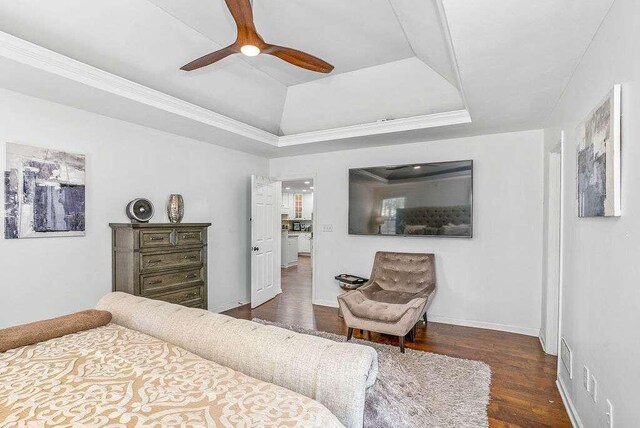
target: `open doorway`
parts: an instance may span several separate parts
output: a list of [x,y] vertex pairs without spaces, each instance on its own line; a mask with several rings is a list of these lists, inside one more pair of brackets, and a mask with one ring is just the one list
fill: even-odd
[[311,304],[313,292],[314,217],[314,196],[315,188],[313,178],[303,178],[292,180],[282,180],[281,236],[281,284],[283,296],[286,300],[293,300]]

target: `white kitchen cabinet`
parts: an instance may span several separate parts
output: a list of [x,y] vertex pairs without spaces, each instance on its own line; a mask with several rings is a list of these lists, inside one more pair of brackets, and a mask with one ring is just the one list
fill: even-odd
[[294,237],[290,237],[288,240],[288,249],[289,247],[288,255],[289,253],[288,265],[290,266],[294,265],[298,263],[298,255],[299,251],[298,246],[298,240]]
[[[289,219],[300,219],[311,220],[313,212],[313,193],[303,193],[299,194],[287,193],[283,193],[282,195],[281,214],[286,214]],[[300,215],[296,216],[295,204],[296,196],[302,200],[302,209]]]
[[312,193],[303,194],[302,215],[302,219],[312,219],[313,209],[313,200],[314,196],[313,193]]
[[311,252],[311,243],[312,239],[311,237],[311,233],[301,233],[298,237],[298,252],[301,253],[306,253],[310,254]]
[[285,267],[284,268],[292,266],[297,265],[298,261],[298,236],[291,236],[286,232],[282,232],[281,249],[281,267]]
[[286,214],[289,218],[293,218],[293,194],[287,193],[283,193],[282,196],[282,209],[281,214]]

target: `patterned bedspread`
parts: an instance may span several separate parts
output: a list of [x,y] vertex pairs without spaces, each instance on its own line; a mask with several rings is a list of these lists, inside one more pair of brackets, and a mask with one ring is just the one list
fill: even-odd
[[0,426],[191,426],[238,427],[342,427],[340,423],[325,407],[311,399],[278,386],[260,381],[199,357],[181,348],[146,335],[114,324],[109,325],[41,343],[11,350],[0,354]]

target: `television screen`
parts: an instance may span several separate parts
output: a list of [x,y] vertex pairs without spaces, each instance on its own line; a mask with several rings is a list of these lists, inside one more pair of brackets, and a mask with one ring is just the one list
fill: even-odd
[[472,237],[472,218],[473,160],[400,165],[349,169],[349,234],[358,235]]

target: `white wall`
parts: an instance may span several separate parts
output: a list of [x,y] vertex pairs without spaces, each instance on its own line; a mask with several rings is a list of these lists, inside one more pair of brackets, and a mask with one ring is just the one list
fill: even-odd
[[[553,115],[553,132],[565,131],[565,144],[563,150],[563,274],[561,334],[573,349],[575,375],[570,380],[566,370],[560,369],[559,376],[584,427],[606,427],[605,399],[609,398],[614,406],[614,426],[619,427],[637,426],[640,419],[640,390],[637,383],[640,378],[640,344],[638,340],[640,321],[640,150],[640,56],[638,52],[640,4],[637,0],[616,0],[570,81]],[[622,84],[622,216],[618,218],[577,218],[576,189],[576,127],[617,82]],[[586,364],[598,381],[597,403],[593,402],[581,385],[582,366]]]
[[[429,314],[431,320],[488,327],[538,335],[540,324],[542,253],[542,179],[543,131],[530,131],[441,141],[273,159],[270,163],[270,175],[275,176],[315,176],[315,198],[317,213],[314,223],[316,281],[314,303],[335,305],[337,296],[341,291],[333,277],[343,272],[369,276],[376,250],[419,252],[432,252],[436,254],[438,290]],[[432,162],[474,159],[474,235],[473,239],[455,238],[348,236],[348,168],[395,164]],[[333,224],[333,232],[322,232],[322,225]]]
[[249,295],[248,261],[249,174],[266,174],[268,165],[265,159],[203,143],[6,91],[0,89],[0,164],[4,170],[5,142],[35,145],[86,154],[87,170],[87,231],[85,237],[18,240],[0,240],[0,327],[31,321],[93,307],[100,297],[111,290],[111,237],[108,222],[127,222],[123,207],[134,197],[148,197],[156,206],[155,222],[166,222],[165,202],[170,193],[181,193],[185,199],[185,222],[213,222],[209,235],[209,308],[214,309],[247,300]]

